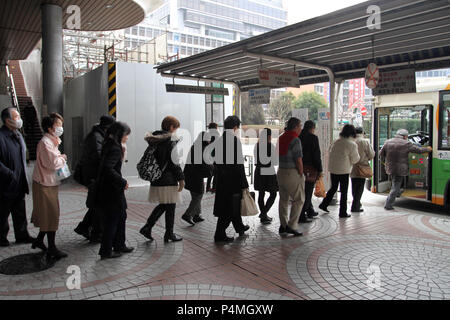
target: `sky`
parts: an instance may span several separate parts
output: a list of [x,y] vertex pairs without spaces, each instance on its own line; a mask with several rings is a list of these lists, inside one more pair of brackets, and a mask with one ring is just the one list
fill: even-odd
[[341,9],[358,4],[367,0],[283,0],[283,4],[285,8],[288,12],[288,24],[291,24],[306,20],[332,12]]

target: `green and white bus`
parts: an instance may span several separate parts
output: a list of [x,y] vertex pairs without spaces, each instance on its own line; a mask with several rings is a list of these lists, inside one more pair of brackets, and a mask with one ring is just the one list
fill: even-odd
[[373,164],[374,174],[372,179],[371,190],[375,193],[388,193],[390,188],[390,181],[383,164],[379,158],[379,153],[385,141],[393,137],[398,129],[403,128],[409,130],[409,141],[422,146],[431,146],[434,150],[429,154],[409,154],[409,174],[404,181],[402,197],[408,197],[428,201],[441,206],[450,206],[450,84],[444,91],[388,95],[375,97],[374,105],[372,113],[373,124],[372,141],[376,154]]

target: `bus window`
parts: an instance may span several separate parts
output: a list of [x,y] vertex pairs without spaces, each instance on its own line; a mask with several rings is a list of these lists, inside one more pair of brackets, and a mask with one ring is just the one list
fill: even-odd
[[450,140],[449,142],[450,136],[450,93],[446,93],[441,95],[440,107],[441,111],[440,110],[440,115],[439,138],[439,149],[450,149]]

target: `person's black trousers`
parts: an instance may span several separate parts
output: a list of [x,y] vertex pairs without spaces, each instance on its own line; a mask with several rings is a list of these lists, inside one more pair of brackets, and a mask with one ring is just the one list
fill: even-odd
[[25,201],[25,197],[20,197],[16,199],[8,199],[0,198],[0,242],[7,242],[7,236],[10,229],[9,226],[8,220],[10,213],[12,216],[13,224],[15,236],[16,241],[24,240],[28,238],[29,234],[27,230],[27,222]]
[[223,239],[227,237],[226,230],[231,222],[235,230],[238,233],[244,230],[244,226],[241,215],[240,210],[240,201],[242,197],[242,194],[234,194],[230,214],[223,216],[219,216],[216,228],[215,235],[215,239]]
[[349,174],[338,175],[336,174],[331,174],[331,187],[328,191],[322,203],[325,208],[327,208],[334,196],[337,191],[340,185],[341,198],[340,199],[340,206],[339,215],[343,215],[347,214],[347,197],[349,181]]
[[165,213],[165,222],[166,234],[172,235],[174,227],[175,214],[176,204],[159,204],[159,205],[155,207],[148,219],[146,225],[149,229],[153,228],[153,227],[161,216]]
[[99,237],[102,233],[103,225],[101,217],[101,210],[90,208],[86,213],[82,221],[78,224],[77,229],[90,233],[92,238]]
[[362,206],[360,201],[362,197],[366,180],[365,178],[352,178],[352,192],[353,200],[352,204],[351,211],[357,212],[361,209],[361,205]]
[[268,198],[266,203],[264,203],[265,195],[265,191],[259,191],[258,198],[258,204],[261,214],[260,216],[266,216],[268,212],[269,212],[275,201],[277,196],[277,192],[270,192],[269,194],[269,198]]
[[99,255],[104,256],[110,255],[112,253],[112,249],[119,251],[125,247],[126,231],[125,232],[127,215],[126,210],[106,208],[102,208],[104,219],[103,233],[101,246],[100,248]]
[[307,213],[309,214],[314,212],[314,209],[312,203],[312,196],[314,191],[315,183],[316,182],[309,182],[305,181],[305,201],[300,215],[300,219],[305,219]]

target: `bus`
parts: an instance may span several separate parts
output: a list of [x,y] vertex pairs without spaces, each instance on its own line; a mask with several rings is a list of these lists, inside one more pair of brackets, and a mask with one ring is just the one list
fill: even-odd
[[407,129],[409,133],[409,141],[421,146],[432,146],[433,152],[424,154],[409,154],[409,174],[402,183],[402,197],[406,197],[430,202],[442,206],[450,206],[450,86],[442,91],[387,95],[374,97],[374,106],[372,112],[373,126],[372,141],[376,154],[373,163],[373,170],[374,174],[371,183],[371,191],[375,193],[386,194],[390,191],[390,177],[386,174],[384,163],[380,162],[379,153],[386,140],[394,137],[398,129]]

